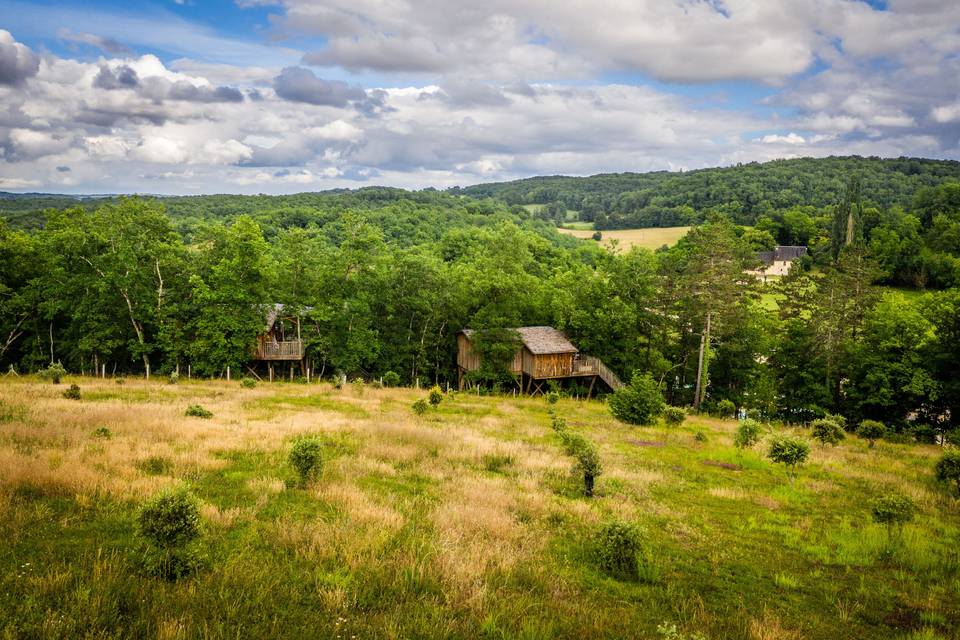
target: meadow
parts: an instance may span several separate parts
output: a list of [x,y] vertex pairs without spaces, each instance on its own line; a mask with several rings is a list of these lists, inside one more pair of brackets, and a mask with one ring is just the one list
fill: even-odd
[[[612,246],[611,241],[616,240],[619,248],[623,250],[628,250],[635,246],[655,250],[665,245],[672,246],[690,230],[689,226],[658,228],[657,227],[633,229],[603,230],[601,244],[608,248]],[[558,228],[559,232],[583,239],[588,239],[592,237],[594,230],[580,229]]]
[[[58,386],[28,376],[0,378],[0,635],[4,638],[628,638],[709,639],[957,638],[960,619],[960,501],[932,477],[940,447],[879,441],[874,449],[851,435],[837,447],[814,445],[809,462],[791,485],[783,469],[764,459],[765,442],[740,454],[731,444],[735,421],[692,416],[680,427],[631,427],[615,421],[603,402],[450,394],[420,417],[410,410],[424,390],[279,383],[243,388],[237,381],[124,381],[71,377]],[[202,501],[206,566],[190,577],[167,582],[142,572],[134,523],[139,504],[165,487],[185,483]],[[643,531],[639,580],[619,581],[600,571],[593,558],[594,533],[611,519],[634,523]],[[593,498],[585,498],[550,423],[551,408],[598,446],[604,468]],[[892,544],[884,527],[871,522],[869,501],[888,490],[911,497],[920,513]],[[286,461],[292,440],[307,433],[322,439],[325,459],[321,476],[304,487]],[[209,420],[183,415],[193,403],[212,411]],[[61,397],[69,382],[81,386],[81,400]]]

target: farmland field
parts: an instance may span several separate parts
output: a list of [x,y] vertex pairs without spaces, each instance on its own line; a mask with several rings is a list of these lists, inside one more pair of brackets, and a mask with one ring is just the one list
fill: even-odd
[[[677,227],[653,228],[610,230],[602,231],[602,245],[610,247],[610,241],[616,239],[621,249],[628,250],[633,246],[637,246],[653,250],[657,249],[664,245],[673,245],[690,230],[689,226]],[[590,239],[595,231],[582,229],[571,229],[559,228],[559,232],[585,239]]]
[[[794,482],[762,455],[765,442],[739,455],[730,442],[735,422],[690,416],[682,427],[629,427],[612,419],[603,403],[562,399],[554,407],[572,428],[597,444],[604,468],[593,499],[583,497],[542,399],[452,394],[418,418],[410,409],[423,390],[278,383],[243,389],[238,382],[104,381],[77,377],[81,400],[62,398],[64,387],[25,377],[4,377],[0,384],[0,632],[4,638],[146,637],[513,638],[956,638],[960,622],[960,502],[932,478],[939,447],[881,442],[873,449],[852,435],[837,447],[816,446]],[[201,499],[204,533],[197,553],[206,560],[193,575],[170,583],[144,571],[135,523],[138,506],[157,490],[184,483]],[[620,581],[604,574],[594,561],[594,532],[611,519],[633,523],[643,531],[637,579]],[[869,500],[889,490],[912,497],[920,511],[898,538],[870,520]],[[325,462],[318,479],[302,486],[286,461],[292,440],[308,433],[322,440]],[[209,420],[183,415],[195,403],[213,412]]]

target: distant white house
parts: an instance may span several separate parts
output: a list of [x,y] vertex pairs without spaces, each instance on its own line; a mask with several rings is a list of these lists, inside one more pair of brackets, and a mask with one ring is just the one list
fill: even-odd
[[773,251],[764,251],[758,252],[758,258],[763,264],[758,270],[747,271],[766,282],[768,277],[780,277],[788,274],[793,262],[806,255],[808,251],[807,246],[776,246]]

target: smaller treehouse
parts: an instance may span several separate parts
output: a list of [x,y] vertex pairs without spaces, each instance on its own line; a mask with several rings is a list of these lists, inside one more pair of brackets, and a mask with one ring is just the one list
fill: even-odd
[[[580,353],[561,331],[549,326],[533,326],[510,329],[519,335],[520,346],[513,356],[510,369],[521,391],[527,393],[542,393],[544,383],[548,380],[559,380],[590,377],[588,396],[592,394],[597,380],[601,380],[612,391],[624,386],[616,374],[597,358]],[[477,332],[465,328],[457,334],[458,353],[457,357],[459,388],[463,390],[467,383],[467,373],[480,369],[480,356],[472,344]]]
[[265,330],[257,337],[257,341],[252,358],[259,362],[266,361],[271,381],[274,376],[274,362],[291,362],[291,378],[294,362],[299,362],[303,373],[305,365],[304,361],[305,353],[304,344],[301,338],[301,315],[288,313],[283,304],[275,304],[268,307],[265,319]]

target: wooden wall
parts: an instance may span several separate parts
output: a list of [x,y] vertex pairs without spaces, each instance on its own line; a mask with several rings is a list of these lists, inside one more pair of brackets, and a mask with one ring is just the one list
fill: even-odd
[[[480,366],[480,356],[473,350],[471,341],[463,334],[457,334],[457,340],[458,350],[457,359],[457,363],[459,367],[466,371],[470,371],[477,370]],[[523,365],[522,354],[527,350],[522,348],[515,355],[511,367],[511,373],[521,373]]]
[[573,353],[547,354],[534,355],[524,348],[525,356],[525,364],[524,371],[536,379],[565,377],[573,374]]

